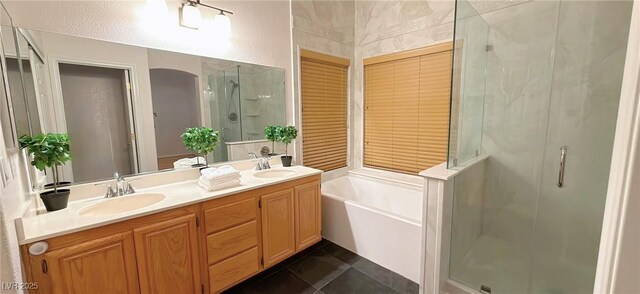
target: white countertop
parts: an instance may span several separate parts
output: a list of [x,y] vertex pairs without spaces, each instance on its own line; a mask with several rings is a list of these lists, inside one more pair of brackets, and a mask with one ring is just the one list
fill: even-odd
[[[106,200],[103,196],[90,199],[75,201],[70,201],[67,208],[61,210],[38,215],[26,216],[16,220],[16,228],[20,245],[26,244],[46,239],[115,223],[180,207],[226,196],[241,192],[260,188],[322,173],[322,171],[302,166],[293,166],[288,168],[277,167],[272,170],[284,169],[297,171],[291,175],[275,178],[260,178],[252,176],[256,171],[251,170],[241,171],[241,186],[210,192],[205,191],[197,186],[197,181],[193,180],[170,184],[157,186],[136,191],[136,194],[145,193],[161,193],[166,196],[163,200],[152,205],[138,209],[110,215],[92,216],[81,216],[78,211],[87,206]],[[119,197],[130,197],[128,195]]]

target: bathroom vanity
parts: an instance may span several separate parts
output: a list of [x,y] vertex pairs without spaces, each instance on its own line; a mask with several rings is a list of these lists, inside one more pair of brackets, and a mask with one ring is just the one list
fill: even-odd
[[[241,172],[241,186],[214,192],[206,192],[196,187],[194,180],[148,188],[131,195],[110,199],[99,199],[71,202],[68,208],[60,211],[26,217],[18,221],[22,236],[21,251],[27,281],[37,283],[39,289],[31,293],[95,293],[98,288],[101,293],[219,293],[276,264],[321,240],[320,171],[300,166],[258,172],[251,170]],[[95,209],[105,202],[150,195],[163,195],[161,201],[129,211],[113,211],[108,209],[103,213]]]

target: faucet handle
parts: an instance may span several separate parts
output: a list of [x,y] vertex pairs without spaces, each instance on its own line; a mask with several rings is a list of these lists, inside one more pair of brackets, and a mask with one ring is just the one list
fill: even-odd
[[142,178],[135,178],[137,179],[128,180],[125,185],[124,193],[125,195],[130,194],[132,194],[136,192],[134,188],[131,185],[131,183],[136,181]]
[[104,196],[104,198],[111,198],[117,196],[117,195],[116,191],[112,188],[111,184],[97,183],[99,184],[94,184],[94,186],[106,186],[107,188],[107,190]]
[[271,168],[269,162],[270,157],[266,156],[264,157],[263,158],[264,162],[263,163],[263,169],[269,169]]
[[126,195],[135,193],[135,189],[131,186],[131,183],[127,183],[125,188],[124,193]]

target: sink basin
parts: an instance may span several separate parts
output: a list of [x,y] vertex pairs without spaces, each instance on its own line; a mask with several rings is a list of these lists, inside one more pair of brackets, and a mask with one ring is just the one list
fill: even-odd
[[135,194],[110,198],[99,203],[93,204],[83,208],[78,213],[83,216],[95,216],[115,214],[129,211],[149,206],[159,202],[165,198],[166,195],[154,193],[148,193],[144,194]]
[[294,170],[276,169],[271,169],[269,170],[265,170],[254,173],[254,176],[258,178],[275,178],[284,177],[292,175],[296,173]]

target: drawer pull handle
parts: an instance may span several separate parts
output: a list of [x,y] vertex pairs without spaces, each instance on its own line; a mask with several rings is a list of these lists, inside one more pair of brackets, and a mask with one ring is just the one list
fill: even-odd
[[41,263],[43,273],[47,273],[48,271],[48,265],[46,261],[46,260],[43,259]]

